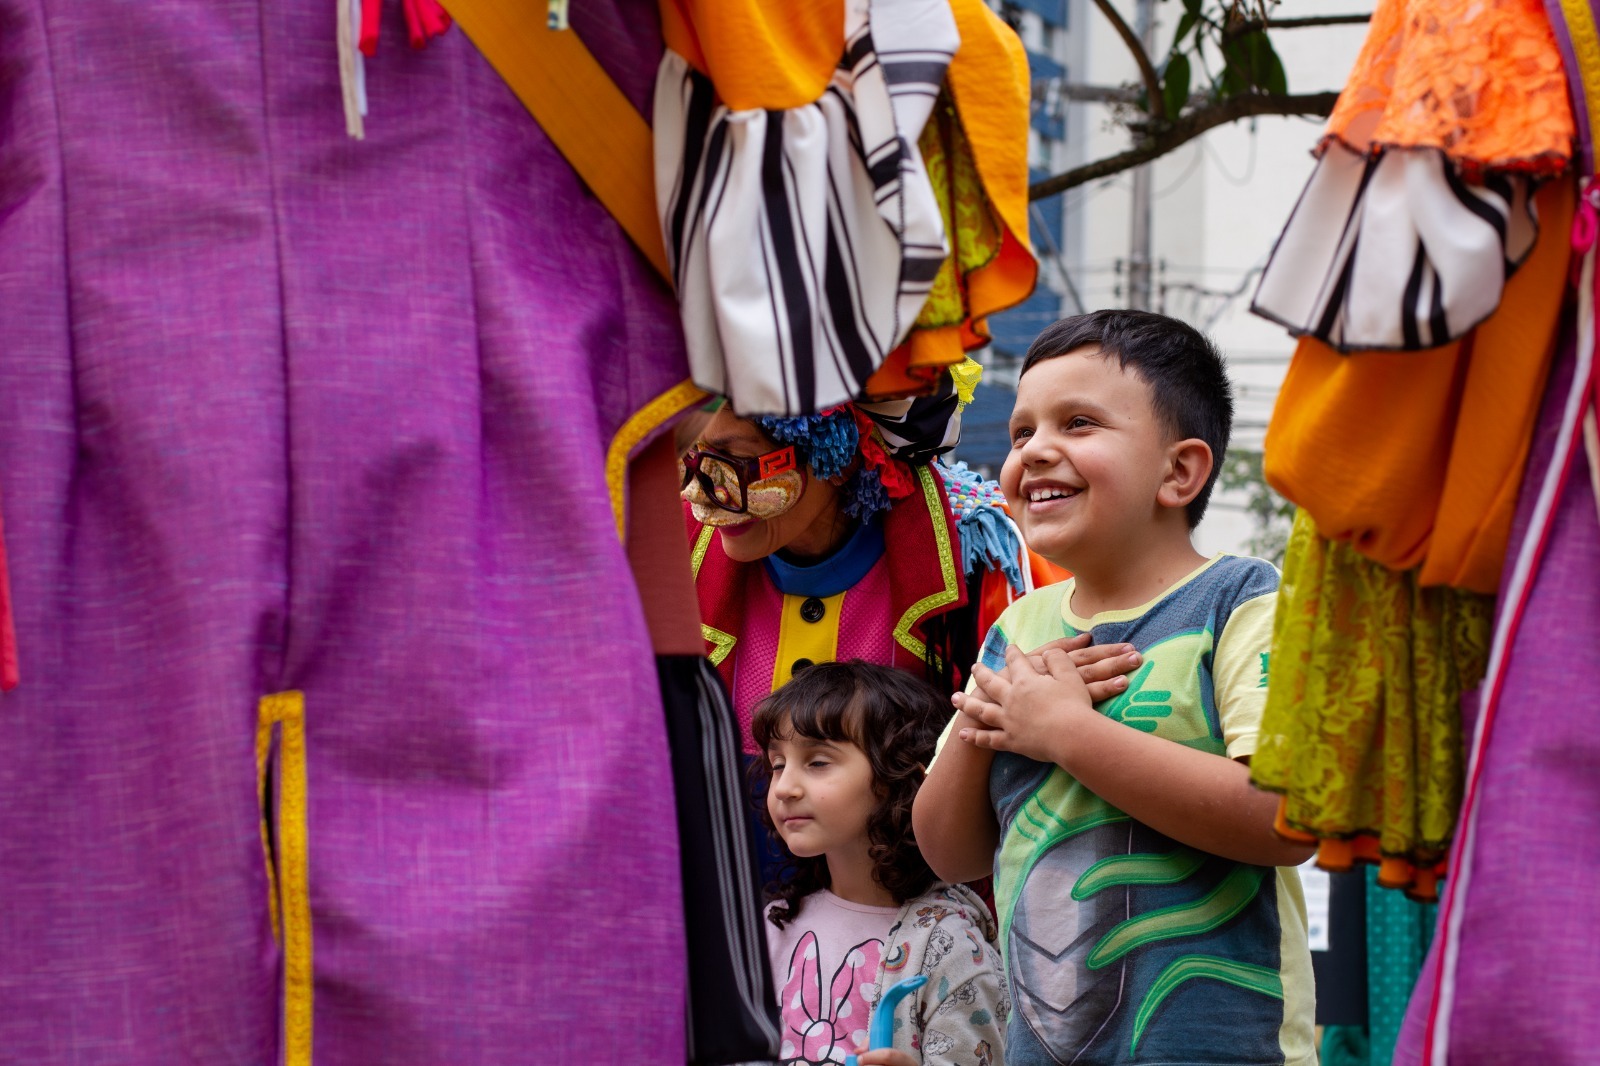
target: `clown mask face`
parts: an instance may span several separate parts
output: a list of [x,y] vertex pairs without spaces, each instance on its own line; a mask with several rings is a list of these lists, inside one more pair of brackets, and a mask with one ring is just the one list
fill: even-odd
[[683,460],[682,497],[690,504],[693,517],[702,524],[717,527],[725,553],[736,562],[753,562],[779,551],[801,558],[822,558],[846,538],[853,525],[841,512],[838,488],[811,475],[790,448],[778,446],[755,425],[725,410],[717,412]]
[[703,444],[696,444],[682,458],[682,497],[690,503],[695,519],[705,525],[729,526],[776,517],[792,508],[804,493],[805,479],[797,464],[794,447],[786,447],[752,457],[730,455]]

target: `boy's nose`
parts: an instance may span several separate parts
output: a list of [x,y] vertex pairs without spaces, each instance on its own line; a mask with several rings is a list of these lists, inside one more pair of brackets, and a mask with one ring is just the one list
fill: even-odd
[[1024,441],[1021,451],[1021,460],[1025,466],[1035,466],[1052,462],[1061,456],[1059,448],[1043,434],[1036,433]]

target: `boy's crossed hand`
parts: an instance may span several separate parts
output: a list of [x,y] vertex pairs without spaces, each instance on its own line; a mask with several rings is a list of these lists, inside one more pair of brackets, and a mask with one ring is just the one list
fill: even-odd
[[1014,644],[1005,649],[1006,669],[996,672],[979,663],[973,668],[974,691],[956,695],[955,705],[980,725],[961,729],[960,739],[977,747],[1016,753],[1043,762],[1061,764],[1075,719],[1084,714],[1095,714],[1094,703],[1126,689],[1126,673],[1139,665],[1140,655],[1129,645],[1089,646],[1087,633],[1067,640],[1054,641],[1026,655]]

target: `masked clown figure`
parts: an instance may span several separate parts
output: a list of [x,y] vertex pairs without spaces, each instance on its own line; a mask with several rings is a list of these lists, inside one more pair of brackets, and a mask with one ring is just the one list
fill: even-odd
[[[910,667],[945,645],[936,621],[966,600],[945,489],[924,456],[862,481],[878,440],[841,400],[934,388],[983,336],[982,316],[1024,299],[1035,277],[1025,231],[1027,73],[1017,39],[977,0],[588,0],[570,5],[509,0],[0,0],[0,1008],[0,1061],[147,1066],[736,1062],[775,1050],[754,899],[695,924],[694,857],[679,752],[728,747],[696,767],[736,792],[733,726],[695,627],[688,544],[679,538],[671,422],[715,393],[753,397],[751,408],[849,426],[848,454],[817,455],[797,431],[731,454],[759,458],[753,471],[696,457],[694,486],[753,487],[748,513],[837,504],[838,549],[859,531],[872,595],[846,595],[838,652],[872,638]],[[748,226],[767,234],[774,270],[850,241],[872,254],[849,268],[874,283],[842,302],[789,288],[791,339],[873,335],[838,381],[818,376],[839,353],[794,343],[778,377],[816,385],[784,396],[722,282],[748,276]],[[739,1048],[718,1049],[705,1005],[739,1001],[752,1023]],[[791,216],[751,175],[772,159],[807,179]],[[659,640],[654,610],[677,601],[688,647]],[[750,575],[711,536],[701,577]],[[755,630],[717,614],[707,621],[750,641],[717,664],[754,663]],[[812,213],[818,189],[854,189],[847,213]],[[733,976],[720,1000],[700,979],[720,952]],[[715,216],[697,212],[700,192],[739,175]],[[651,571],[636,546],[660,529],[673,535]],[[526,92],[529,71],[556,84],[548,111]],[[620,128],[629,152],[580,153]],[[886,72],[909,45],[940,57]],[[757,115],[773,124],[765,149],[745,137]],[[626,177],[623,203],[603,189],[606,174]]]
[[1025,549],[1001,502],[998,485],[934,458],[955,443],[961,396],[945,394],[896,404],[846,404],[814,416],[741,418],[725,407],[716,413],[683,459],[683,495],[707,652],[729,686],[747,759],[756,755],[750,733],[751,713],[758,702],[811,663],[858,658],[919,673],[952,692],[989,624],[1014,596],[1061,573]]

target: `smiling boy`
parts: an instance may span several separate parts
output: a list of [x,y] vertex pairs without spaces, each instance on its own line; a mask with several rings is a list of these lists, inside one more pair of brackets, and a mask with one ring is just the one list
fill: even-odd
[[[1302,898],[1294,866],[1310,853],[1273,833],[1275,798],[1250,787],[1248,767],[1265,695],[1277,572],[1265,561],[1227,555],[1201,557],[1190,541],[1214,484],[1231,428],[1232,396],[1220,355],[1203,335],[1179,321],[1141,311],[1102,311],[1057,322],[1033,342],[1020,377],[1001,485],[1030,548],[1075,573],[1072,580],[1031,593],[1007,610],[991,630],[943,746],[915,803],[914,824],[927,861],[946,880],[970,880],[991,872],[1014,1006],[1007,1042],[1010,1066],[1063,1063],[1314,1064],[1311,975]],[[1066,653],[1049,645],[1087,631],[1094,645],[1126,643],[1135,669],[1115,696],[1094,704]]]

